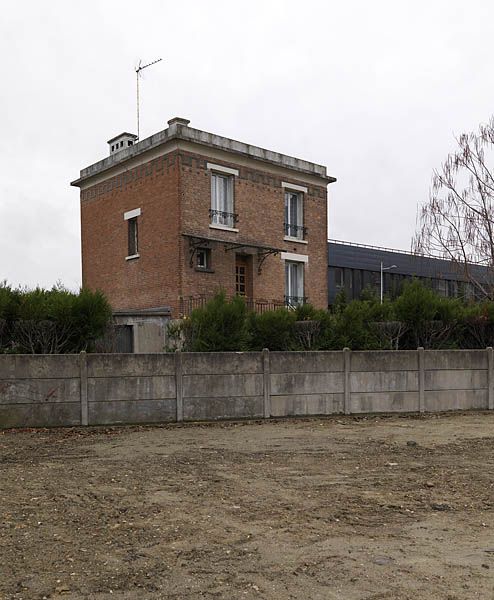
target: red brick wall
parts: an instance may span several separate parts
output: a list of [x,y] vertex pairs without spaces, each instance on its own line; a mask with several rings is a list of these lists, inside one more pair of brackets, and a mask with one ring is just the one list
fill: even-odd
[[[83,284],[89,288],[103,290],[114,309],[132,309],[165,306],[172,306],[178,309],[179,274],[178,269],[178,240],[179,220],[178,201],[179,171],[176,153],[171,153],[96,185],[81,192],[81,225]],[[140,207],[142,213],[138,218],[140,258],[127,261],[127,224],[123,216],[124,212]]]
[[[101,289],[108,297],[114,309],[133,309],[163,306],[172,306],[173,316],[178,316],[181,296],[211,295],[221,288],[231,295],[235,290],[235,251],[225,252],[222,244],[211,244],[213,273],[201,272],[190,266],[189,242],[180,233],[192,233],[234,242],[239,239],[310,256],[305,268],[305,294],[310,302],[320,308],[327,308],[327,187],[310,185],[294,177],[280,176],[184,151],[176,151],[81,191],[81,212],[83,284],[93,289]],[[211,206],[211,175],[206,166],[207,161],[238,169],[240,174],[235,179],[234,190],[235,212],[239,214],[238,233],[209,228],[209,210]],[[308,230],[308,245],[284,241],[284,189],[280,186],[284,180],[310,188],[304,196],[304,220]],[[285,293],[284,264],[279,255],[268,256],[259,275],[257,257],[253,248],[252,267],[252,294],[255,299],[282,301]],[[139,207],[143,213],[138,217],[140,258],[127,261],[127,225],[122,213]]]
[[[327,308],[327,192],[325,186],[310,186],[295,177],[287,178],[240,166],[232,162],[217,161],[202,155],[196,155],[181,152],[182,224],[184,231],[234,242],[240,239],[278,248],[299,254],[306,254],[310,257],[305,269],[305,292],[309,301],[319,308]],[[214,273],[202,273],[189,266],[188,242],[184,239],[182,267],[183,271],[183,295],[188,296],[200,293],[210,295],[220,287],[230,294],[235,292],[235,250],[226,252],[221,244],[212,245],[212,258]],[[234,178],[234,211],[239,214],[238,233],[228,232],[211,228],[208,211],[211,206],[211,173],[206,169],[207,161],[239,170],[239,176]],[[281,186],[282,180],[308,187],[309,191],[304,196],[304,220],[308,230],[308,244],[284,241],[284,190]],[[284,264],[279,255],[270,256],[264,261],[261,275],[257,274],[257,257],[253,256],[253,297],[257,299],[283,301],[285,290]]]

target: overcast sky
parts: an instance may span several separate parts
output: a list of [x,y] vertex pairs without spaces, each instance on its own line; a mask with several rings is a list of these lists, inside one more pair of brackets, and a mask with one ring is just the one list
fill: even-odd
[[0,277],[14,284],[50,286],[58,280],[75,289],[80,283],[79,189],[68,186],[82,168],[108,155],[106,140],[124,130],[135,132],[135,67],[140,59],[146,62],[162,57],[164,61],[146,71],[141,86],[141,139],[165,128],[167,120],[176,115],[191,119],[191,126],[323,164],[339,181],[329,187],[329,237],[408,250],[415,228],[417,204],[427,199],[431,173],[455,147],[454,136],[488,120],[494,110],[494,80],[492,61],[494,3],[483,1],[367,1],[265,0],[233,1],[62,1],[5,2],[0,23],[1,76],[0,199]]

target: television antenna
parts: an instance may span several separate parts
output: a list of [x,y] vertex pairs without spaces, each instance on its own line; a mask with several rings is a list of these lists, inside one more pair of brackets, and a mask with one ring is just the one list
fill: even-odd
[[135,68],[136,76],[137,103],[137,142],[140,137],[140,107],[139,86],[139,82],[141,71],[163,60],[160,58],[156,60],[144,65],[141,64],[143,60],[139,60],[139,65]]

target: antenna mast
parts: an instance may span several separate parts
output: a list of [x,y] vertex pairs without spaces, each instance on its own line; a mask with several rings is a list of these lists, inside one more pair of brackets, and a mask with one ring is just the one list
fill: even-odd
[[147,64],[141,66],[141,60],[139,60],[139,63],[135,70],[136,72],[136,78],[137,100],[137,140],[141,139],[140,138],[140,111],[139,84],[140,74],[142,70],[155,64],[163,60],[160,58]]

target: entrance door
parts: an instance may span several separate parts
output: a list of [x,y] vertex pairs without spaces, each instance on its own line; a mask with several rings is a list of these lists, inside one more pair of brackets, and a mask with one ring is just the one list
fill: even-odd
[[134,353],[133,334],[133,325],[114,325],[115,333],[115,353]]
[[250,298],[252,295],[252,257],[243,255],[236,255],[235,274],[235,291],[237,295]]

